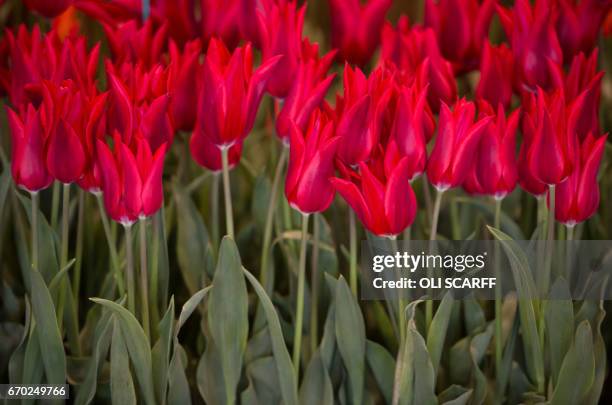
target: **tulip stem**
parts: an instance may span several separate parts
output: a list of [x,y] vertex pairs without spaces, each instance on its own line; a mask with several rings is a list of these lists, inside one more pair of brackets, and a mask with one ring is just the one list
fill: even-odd
[[[163,208],[154,214],[152,221],[153,223],[153,231],[152,262],[150,267],[151,271],[150,279],[151,283],[150,295],[153,299],[151,306],[152,311],[151,322],[152,325],[157,325],[159,321],[159,302],[158,293],[159,263],[160,240],[162,229]],[[150,332],[155,333],[155,328],[152,328]]]
[[75,298],[75,305],[78,305],[78,300],[76,299],[79,295],[83,250],[83,228],[84,224],[85,202],[85,191],[79,188],[78,201],[77,227],[75,259],[76,257],[73,281],[73,295]]
[[547,221],[548,230],[547,233],[547,247],[545,259],[545,270],[544,285],[543,292],[547,292],[550,281],[552,260],[553,246],[554,242],[555,222],[555,186],[551,185],[549,188],[549,207]]
[[38,270],[38,259],[39,255],[38,248],[38,222],[39,200],[38,191],[33,191],[35,192],[31,192],[31,235],[32,252],[31,253],[32,257],[31,261],[33,270]]
[[230,185],[229,168],[229,162],[228,157],[229,147],[221,147],[222,160],[223,182],[224,189],[225,209],[226,219],[227,235],[234,239],[234,228],[232,206]]
[[52,197],[51,220],[51,227],[55,230],[57,226],[59,207],[59,195],[60,191],[59,186],[60,186],[58,182],[54,182],[52,190]]
[[[60,262],[60,270],[63,270],[67,263],[68,259],[69,227],[69,216],[70,194],[70,184],[63,184],[62,216],[61,239]],[[59,329],[62,330],[62,326],[63,320],[66,295],[66,290],[67,286],[65,281],[65,277],[62,277],[59,288],[58,306],[57,311]]]
[[272,237],[272,231],[278,196],[278,192],[283,170],[288,153],[288,147],[283,146],[276,168],[273,180],[267,212],[264,230],[262,247],[260,271],[260,282],[266,291],[270,292],[272,286],[268,286],[268,262],[270,255],[270,245]]
[[301,349],[304,303],[305,281],[306,251],[307,247],[308,218],[308,214],[303,214],[302,218],[301,247],[299,261],[298,275],[297,306],[296,313],[293,350],[293,363],[296,380],[299,380],[300,361]]
[[219,231],[219,192],[220,178],[217,172],[212,176],[211,205],[211,220],[212,244],[216,253],[218,250],[220,240]]
[[149,311],[148,286],[148,272],[147,253],[147,249],[146,218],[144,218],[139,220],[139,229],[140,251],[140,272],[141,292],[140,290],[141,298],[141,311],[143,326],[146,336],[150,337]]
[[[496,396],[500,401],[503,396],[500,378],[502,374],[502,364],[503,344],[502,337],[503,333],[502,326],[502,295],[501,280],[500,257],[499,243],[494,241],[494,253],[496,281],[495,286],[495,357],[496,379],[497,383]],[[495,198],[495,206],[494,227],[499,230],[500,228],[501,217],[502,199]]]
[[357,235],[355,214],[349,206],[349,217],[350,257],[350,285],[353,295],[357,298],[358,290],[357,281],[358,277],[357,272]]
[[132,243],[131,224],[124,224],[125,234],[126,258],[126,280],[128,300],[128,309],[132,314],[136,315],[135,306],[135,298],[134,296],[135,292],[134,279],[133,256]]
[[[442,190],[438,190],[437,189],[432,213],[431,231],[430,232],[429,254],[433,254],[432,253],[434,246],[434,242],[437,237],[437,230],[442,198],[444,191]],[[432,297],[428,297],[430,298],[426,302],[426,327],[428,330],[430,325],[433,318],[433,302]],[[427,268],[428,278],[432,275],[431,269]]]
[[115,239],[111,230],[110,224],[105,210],[103,201],[100,192],[95,194],[97,201],[101,219],[106,238],[111,259],[111,264],[115,273],[115,278],[120,296],[125,295],[125,287],[119,261]]
[[320,227],[319,219],[315,213],[313,219],[313,234],[311,264],[311,302],[310,325],[310,332],[311,354],[314,354],[318,345],[318,307],[319,285],[319,273],[318,269],[319,249]]

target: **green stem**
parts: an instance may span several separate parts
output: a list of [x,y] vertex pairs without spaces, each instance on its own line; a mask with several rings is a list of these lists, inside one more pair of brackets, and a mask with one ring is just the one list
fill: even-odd
[[318,268],[319,250],[320,226],[319,219],[315,213],[314,215],[313,220],[313,230],[311,274],[311,287],[312,291],[311,298],[310,329],[311,354],[314,354],[318,345],[318,308],[319,286],[319,273]]
[[95,194],[103,227],[111,259],[111,264],[115,273],[115,278],[120,296],[125,295],[125,287],[116,247],[116,243],[104,206],[102,195],[98,193]]
[[355,214],[349,206],[348,210],[349,212],[349,216],[350,258],[350,284],[351,290],[354,296],[357,297],[358,291],[358,285],[357,252],[357,234],[356,221]]
[[270,255],[270,245],[272,237],[273,224],[275,215],[279,188],[283,170],[288,153],[288,148],[283,145],[282,148],[281,154],[278,161],[273,180],[264,229],[260,268],[260,284],[270,293],[272,286],[268,286],[268,262]]
[[124,225],[125,233],[126,259],[126,280],[128,300],[128,309],[132,314],[136,315],[135,304],[135,292],[134,279],[133,256],[132,245],[131,224],[127,225]]
[[143,328],[147,337],[150,337],[149,307],[148,290],[148,274],[147,251],[146,217],[139,220],[140,257],[140,277],[141,289],[140,293],[141,297],[141,308]]
[[220,242],[219,221],[219,193],[220,177],[218,173],[214,173],[212,180],[211,201],[211,226],[212,244],[216,253]]
[[[503,345],[502,337],[503,333],[502,326],[502,291],[501,280],[500,257],[499,245],[498,242],[494,242],[495,244],[494,253],[496,281],[495,286],[495,356],[496,382],[501,383],[499,379],[502,374],[502,367]],[[495,206],[494,227],[500,230],[502,199],[495,198]],[[503,393],[501,391],[501,387],[498,383],[497,388],[496,396],[499,401],[503,397]]]
[[[79,290],[80,288],[81,275],[83,252],[83,232],[85,208],[85,191],[79,188],[78,197],[78,204],[77,227],[75,258],[76,258],[74,271],[73,284],[73,295],[75,298],[75,306],[78,305]],[[78,306],[77,307],[77,314],[78,312]]]
[[298,274],[296,321],[294,336],[293,353],[293,364],[296,377],[296,380],[299,380],[301,349],[304,303],[305,281],[306,251],[307,247],[308,215],[304,214],[302,218],[301,248],[300,252]]
[[[64,269],[68,261],[69,228],[69,215],[70,193],[70,184],[63,184],[62,218],[61,236],[60,265],[60,269]],[[57,313],[59,330],[62,330],[66,293],[65,289],[67,288],[65,277],[62,277],[60,284]]]
[[[399,347],[402,347],[406,337],[406,315],[405,310],[407,305],[402,290],[398,289],[397,291],[398,307],[398,322],[400,341]],[[391,252],[398,252],[399,250],[398,243],[396,239],[391,239]],[[401,277],[399,273],[399,269],[396,268],[397,277],[398,281]]]
[[[437,189],[432,213],[431,231],[430,232],[429,254],[432,254],[434,243],[437,237],[437,230],[441,205],[442,198],[444,191],[438,190]],[[429,298],[426,302],[426,328],[428,329],[431,322],[433,318],[433,300]],[[428,277],[431,277],[432,275],[431,269],[427,268]]]
[[60,186],[60,183],[54,182],[52,190],[52,197],[51,220],[51,227],[55,230],[57,226],[59,209]]
[[554,249],[555,215],[555,186],[551,185],[549,188],[549,207],[547,221],[548,230],[547,233],[547,245],[545,259],[545,268],[544,266],[545,274],[543,287],[543,292],[546,293],[548,292],[548,287],[550,283],[552,261],[553,247]]
[[221,148],[222,158],[222,162],[223,182],[224,190],[225,208],[226,220],[227,234],[234,240],[234,228],[232,206],[230,184],[229,172],[228,147]]
[[[159,321],[159,305],[158,288],[159,266],[160,231],[161,227],[161,220],[162,210],[160,209],[153,217],[153,243],[152,262],[150,267],[151,271],[151,291],[150,295],[153,301],[151,306],[152,312],[151,321],[152,325],[157,325]],[[153,328],[151,332],[154,332],[155,328]]]
[[39,197],[38,192],[31,192],[31,228],[32,226],[31,234],[31,238],[32,250],[31,254],[32,258],[31,260],[33,269],[38,270],[39,263],[38,262],[39,255],[38,242],[38,223],[39,201]]

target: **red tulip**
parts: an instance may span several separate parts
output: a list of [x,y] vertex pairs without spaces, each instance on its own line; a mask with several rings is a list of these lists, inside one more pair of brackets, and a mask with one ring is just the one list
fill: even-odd
[[250,19],[256,19],[255,10],[245,10],[241,9],[242,4],[240,0],[200,0],[200,8],[202,11],[201,25],[202,29],[202,35],[205,41],[205,44],[214,39],[220,40],[230,49],[234,49],[238,44],[241,38],[240,31],[240,22],[244,19],[239,16],[243,13],[251,13]]
[[142,63],[145,67],[149,67],[159,62],[167,41],[167,26],[163,25],[154,31],[153,21],[149,19],[142,25],[136,20],[131,20],[118,26],[104,25],[104,30],[112,53],[115,61],[119,64],[125,62],[138,63]]
[[37,12],[45,17],[50,18],[56,17],[65,11],[68,7],[72,5],[73,1],[74,0],[25,0],[25,3],[28,8]]
[[539,88],[535,99],[535,108],[526,111],[524,132],[532,132],[526,136],[530,143],[526,145],[527,151],[526,162],[531,175],[538,181],[547,185],[557,185],[564,181],[571,173],[574,167],[574,157],[577,144],[577,137],[570,120],[565,117],[569,114],[566,109],[564,96],[561,89],[548,96]]
[[427,158],[427,154],[426,145],[433,135],[435,123],[432,113],[426,101],[427,87],[419,91],[415,85],[411,86],[404,86],[400,88],[398,95],[396,110],[392,130],[392,137],[400,155],[408,157],[408,173],[411,180],[422,173],[425,169]]
[[140,218],[149,217],[159,210],[163,202],[163,193],[162,182],[163,162],[167,146],[163,145],[153,153],[145,139],[136,139],[136,151],[132,150],[123,142],[119,134],[115,132],[114,141],[114,154],[107,144],[97,139],[97,146],[98,162],[102,176],[102,185],[105,207],[109,215],[112,219],[125,225],[130,225]]
[[514,61],[511,50],[504,44],[497,46],[492,46],[487,40],[484,45],[480,67],[480,79],[476,91],[476,98],[486,101],[495,106],[501,103],[507,109],[510,105],[513,93],[512,82]]
[[442,191],[462,184],[469,173],[469,169],[475,160],[477,147],[483,134],[487,129],[492,117],[483,117],[475,120],[475,108],[474,103],[461,99],[455,105],[452,112],[446,104],[442,104],[438,126],[438,135],[427,165],[427,175],[429,180],[438,190]]
[[399,19],[396,31],[388,24],[384,27],[382,37],[382,61],[391,62],[408,77],[415,77],[421,89],[428,85],[428,101],[431,107],[435,112],[439,111],[441,102],[452,104],[457,99],[457,88],[451,64],[443,58],[439,50],[433,29],[418,27],[411,28],[407,17],[403,16]]
[[281,54],[280,59],[276,65],[267,83],[267,90],[272,96],[282,98],[286,97],[294,81],[300,61],[302,57],[301,53],[302,45],[302,30],[306,8],[303,6],[298,9],[295,1],[284,1],[273,5],[266,13],[259,11],[257,15],[258,18],[262,50],[262,57],[264,61]]
[[488,37],[489,27],[495,8],[496,0],[484,0],[480,2],[476,0],[440,0],[436,3],[432,0],[425,0],[425,25],[432,28],[435,32],[441,50],[446,59],[452,61],[456,71],[465,71],[475,69],[478,65],[482,47]]
[[[190,139],[190,148],[191,154],[195,162],[201,166],[215,173],[222,171],[222,159],[221,150],[215,145],[211,143],[209,139],[205,136],[203,134],[199,127],[196,127]],[[229,148],[228,157],[229,169],[231,169],[239,163],[242,151],[242,143],[235,143]]]
[[334,122],[319,111],[314,111],[307,128],[304,132],[294,125],[290,133],[290,153],[285,188],[285,195],[290,205],[295,209],[305,214],[324,211],[328,208],[333,199],[335,192],[329,180],[334,175],[334,158],[339,138],[334,135]]
[[504,109],[500,103],[498,107],[497,114],[489,104],[483,101],[479,105],[481,115],[494,117],[494,120],[490,121],[481,138],[476,153],[475,160],[463,186],[469,193],[492,196],[499,200],[512,192],[516,186],[518,178],[518,173],[516,155],[516,132],[520,115],[520,109],[513,111],[506,121]]
[[256,115],[267,82],[280,56],[269,59],[253,72],[252,63],[252,51],[250,45],[238,48],[231,55],[223,43],[213,38],[210,43],[204,64],[203,82],[199,100],[199,120],[203,132],[211,142],[219,147],[226,147],[242,141],[248,134],[252,128]]
[[338,49],[341,60],[364,67],[369,61],[379,44],[380,40],[381,30],[385,20],[385,16],[392,4],[392,0],[369,0],[363,5],[357,0],[329,0],[332,31],[332,46]]
[[573,226],[578,223],[584,221],[593,215],[598,208],[600,196],[599,189],[597,182],[597,175],[601,160],[604,152],[607,135],[596,138],[589,133],[580,146],[576,167],[567,180],[555,187],[555,216],[557,220],[569,226]]
[[85,190],[95,194],[101,192],[101,184],[102,180],[96,160],[97,139],[104,139],[106,132],[106,119],[105,115],[107,106],[108,92],[97,96],[92,100],[89,106],[88,119],[84,132],[83,145],[86,158],[86,164],[83,175],[78,181],[78,185]]
[[305,38],[305,44],[312,48],[315,48],[315,56],[301,61],[294,78],[290,91],[282,104],[282,108],[276,120],[276,131],[278,136],[288,143],[289,134],[293,122],[301,131],[305,130],[311,115],[314,110],[321,105],[330,86],[336,74],[325,76],[335,55],[335,52],[330,52],[321,58],[318,57],[318,46],[309,44]]
[[[331,181],[334,187],[352,208],[363,225],[371,232],[380,236],[394,237],[399,234],[412,223],[415,217],[417,207],[415,195],[410,185],[409,162],[409,157],[403,157],[394,165],[383,165],[383,170],[380,170],[381,165],[374,159],[368,163],[360,162],[358,171],[349,169],[340,162],[340,169],[343,174],[343,178],[332,178]],[[378,158],[386,160],[383,155]]]
[[202,45],[198,39],[185,44],[183,52],[181,52],[175,42],[171,41],[169,46],[170,62],[168,77],[168,87],[172,94],[170,101],[170,114],[172,118],[173,125],[177,130],[190,131],[194,129],[197,114],[198,82],[201,71],[201,66],[198,62]]
[[46,188],[52,183],[53,178],[48,171],[45,162],[45,149],[46,135],[41,120],[41,111],[37,110],[29,103],[24,119],[22,120],[16,112],[7,107],[9,128],[11,134],[12,148],[12,153],[11,168],[12,176],[16,184],[20,187],[31,192],[36,192]]
[[498,5],[497,10],[507,36],[510,40],[511,46],[514,55],[517,84],[520,90],[535,91],[537,86],[547,89],[552,85],[549,69],[549,63],[561,65],[563,61],[563,55],[555,29],[558,14],[552,4],[552,0],[536,0],[533,8],[527,0],[517,0],[511,11]]
[[338,150],[338,157],[345,164],[351,166],[355,165],[362,161],[367,160],[373,149],[378,144],[383,128],[383,121],[393,90],[393,79],[384,68],[379,67],[367,78],[359,68],[352,69],[347,63],[344,72],[344,95],[338,98],[336,104],[336,113],[338,121],[336,132],[340,139]]
[[612,2],[608,0],[557,0],[560,7],[556,28],[565,60],[570,60],[576,55],[581,52],[590,53],[596,45],[599,32],[606,15],[612,6]]

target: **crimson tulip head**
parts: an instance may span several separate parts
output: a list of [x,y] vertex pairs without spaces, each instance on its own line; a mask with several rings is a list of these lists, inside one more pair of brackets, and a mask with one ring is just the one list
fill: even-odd
[[108,40],[109,46],[116,62],[120,64],[126,62],[136,63],[141,62],[145,67],[149,67],[159,62],[167,41],[167,25],[154,29],[152,20],[148,19],[142,26],[138,20],[131,20],[116,26],[104,25],[105,34]]
[[305,214],[321,212],[327,209],[332,202],[335,192],[329,180],[334,175],[334,158],[339,138],[334,135],[334,122],[322,112],[317,110],[312,116],[306,130],[302,130],[293,124],[290,134],[290,153],[285,188],[285,195],[290,205],[297,210]]
[[275,126],[277,135],[287,143],[290,131],[293,124],[297,125],[301,130],[305,130],[311,115],[314,110],[321,105],[330,86],[335,76],[334,74],[326,76],[327,71],[336,52],[331,52],[319,59],[317,50],[316,56],[301,61],[289,92],[282,105],[282,108],[277,117]]
[[46,137],[41,118],[41,111],[35,109],[30,103],[22,120],[13,109],[7,108],[9,128],[11,133],[12,149],[11,171],[13,179],[18,186],[31,192],[36,192],[46,188],[52,183],[53,178],[47,169],[45,162],[45,149]]
[[600,196],[597,180],[598,169],[604,152],[607,135],[596,138],[590,134],[582,141],[579,150],[579,154],[576,167],[567,180],[555,187],[555,218],[568,226],[573,226],[578,223],[584,221],[593,215],[598,208]]
[[211,142],[219,147],[228,147],[243,140],[251,130],[255,120],[257,111],[268,79],[273,72],[279,56],[271,58],[254,71],[252,65],[252,50],[250,45],[238,48],[231,54],[220,40],[211,39],[204,64],[203,81],[199,99],[198,112],[198,121],[204,134]]
[[340,139],[338,150],[338,158],[347,165],[353,166],[362,161],[367,160],[373,149],[379,141],[383,128],[384,120],[393,90],[393,77],[381,67],[377,68],[368,79],[359,68],[352,69],[347,63],[344,72],[344,93],[342,97],[338,97],[336,105],[336,113],[338,122],[336,132]]
[[[197,126],[190,139],[190,148],[191,154],[195,162],[201,166],[215,173],[222,171],[222,157],[221,150],[215,145],[202,133],[201,129]],[[228,156],[229,169],[231,169],[239,163],[242,151],[242,142],[233,144],[229,149]]]
[[513,93],[512,83],[514,59],[511,50],[504,44],[497,46],[492,46],[487,40],[484,45],[480,67],[480,79],[476,91],[476,99],[485,100],[493,106],[501,104],[506,108],[510,106]]
[[515,155],[516,147],[516,131],[519,123],[520,109],[515,110],[506,118],[504,109],[500,103],[496,114],[488,103],[483,101],[479,103],[481,116],[489,116],[493,117],[484,131],[480,140],[475,157],[476,158],[463,185],[468,193],[493,196],[497,199],[503,198],[508,194],[512,192],[516,186],[518,178],[517,160]]
[[302,37],[302,31],[306,9],[304,5],[298,9],[295,0],[280,2],[272,5],[266,13],[259,11],[258,15],[262,52],[262,57],[264,61],[281,54],[280,59],[276,65],[267,83],[267,90],[273,97],[285,98],[289,92],[295,77],[301,57]]
[[240,17],[241,13],[251,13],[251,19],[256,20],[255,9],[249,9],[243,10],[242,5],[240,0],[200,0],[200,9],[203,10],[201,21],[202,35],[205,41],[205,46],[211,39],[220,39],[230,49],[234,49],[238,44],[241,38],[240,31],[240,22],[244,19]]
[[608,0],[559,0],[559,16],[556,27],[559,39],[565,60],[571,60],[574,56],[581,52],[590,53],[596,45],[599,32],[606,15],[612,7],[612,3]]
[[55,0],[51,1],[47,0],[25,0],[25,3],[28,8],[37,12],[41,15],[48,18],[52,18],[56,17],[65,11],[69,7],[73,4],[73,0]]
[[368,0],[364,5],[358,0],[329,0],[332,30],[332,46],[339,50],[338,56],[344,61],[360,66],[366,66],[380,42],[380,37],[386,14],[392,4],[392,0]]
[[417,205],[415,196],[410,184],[409,157],[402,157],[398,160],[385,158],[386,150],[374,159],[359,164],[358,169],[351,169],[339,162],[342,178],[332,178],[331,182],[340,195],[346,200],[364,226],[375,235],[393,237],[399,234],[412,223],[415,217]]
[[177,130],[190,131],[194,129],[197,114],[198,82],[201,72],[201,66],[198,62],[202,45],[198,39],[185,44],[183,52],[181,52],[175,42],[171,41],[169,46],[170,62],[168,74],[168,87],[172,93],[170,101],[170,112],[173,124]]
[[432,0],[425,0],[425,25],[432,28],[435,32],[441,50],[446,59],[452,61],[456,71],[464,71],[474,69],[478,64],[483,43],[488,37],[489,27],[495,8],[496,0],[452,0],[440,0],[436,3]]
[[427,175],[429,180],[438,190],[442,191],[462,184],[467,176],[475,158],[477,147],[491,120],[490,116],[475,118],[475,108],[474,103],[460,99],[451,110],[446,104],[442,104],[438,126],[438,132],[433,149],[427,164]]
[[112,219],[126,226],[133,224],[137,219],[151,216],[161,208],[163,201],[163,189],[162,184],[163,162],[166,151],[166,144],[163,145],[153,153],[148,143],[144,139],[136,138],[134,150],[123,142],[119,134],[115,132],[113,152],[108,145],[101,140],[97,140],[97,157],[102,179],[102,188],[106,210]]
[[552,3],[553,0],[536,0],[533,6],[526,0],[517,0],[513,8],[509,10],[501,6],[496,7],[507,36],[510,40],[511,48],[514,55],[517,84],[521,90],[535,91],[537,86],[547,89],[552,85],[549,68],[550,63],[561,65],[563,61],[563,56],[555,28],[555,23],[557,19],[557,13]]

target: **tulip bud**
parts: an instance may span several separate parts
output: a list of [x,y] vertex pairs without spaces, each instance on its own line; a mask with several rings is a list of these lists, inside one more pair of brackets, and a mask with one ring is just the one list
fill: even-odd
[[168,88],[172,94],[170,101],[170,113],[174,127],[178,130],[187,131],[191,131],[194,129],[197,112],[197,104],[199,84],[198,82],[201,71],[201,66],[198,61],[200,56],[201,48],[201,44],[199,40],[195,40],[186,43],[182,53],[174,41],[171,41],[169,46],[170,62],[168,77]]
[[514,62],[511,50],[505,45],[493,46],[487,41],[485,42],[480,67],[480,79],[476,91],[476,98],[485,100],[493,106],[496,106],[501,103],[504,107],[509,108],[513,93],[512,85],[513,65]]
[[581,0],[579,1],[559,0],[559,16],[556,26],[560,44],[563,51],[564,59],[569,61],[576,55],[581,52],[590,53],[596,45],[599,32],[606,15],[612,7],[612,3],[608,0]]

